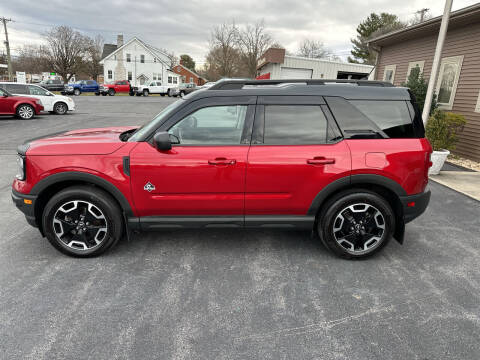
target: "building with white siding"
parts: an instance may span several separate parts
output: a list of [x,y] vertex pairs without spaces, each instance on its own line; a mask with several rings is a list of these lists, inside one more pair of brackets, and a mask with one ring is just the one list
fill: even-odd
[[369,65],[355,64],[319,59],[285,55],[285,49],[275,48],[269,48],[260,59],[257,67],[258,79],[354,79],[373,79],[373,66]]
[[105,44],[104,49],[103,58],[100,63],[104,66],[104,81],[108,82],[120,80],[129,80],[132,86],[139,86],[153,80],[158,81],[162,81],[162,85],[180,83],[179,75],[170,70],[171,59],[167,53],[146,43],[135,37],[125,43],[123,41],[123,35],[117,35],[117,44]]

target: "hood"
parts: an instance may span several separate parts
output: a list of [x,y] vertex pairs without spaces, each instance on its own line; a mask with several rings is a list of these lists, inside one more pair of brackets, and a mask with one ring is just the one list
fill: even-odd
[[27,155],[103,155],[113,153],[126,143],[120,140],[119,135],[128,130],[135,129],[138,127],[111,127],[109,128],[97,128],[77,130],[52,134],[39,138],[33,139],[28,142],[28,146]]

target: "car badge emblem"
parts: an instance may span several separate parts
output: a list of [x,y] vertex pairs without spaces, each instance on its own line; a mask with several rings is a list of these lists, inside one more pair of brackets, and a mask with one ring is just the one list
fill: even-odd
[[144,191],[145,190],[149,192],[153,192],[151,191],[155,190],[155,186],[152,183],[148,182],[147,182],[144,187]]

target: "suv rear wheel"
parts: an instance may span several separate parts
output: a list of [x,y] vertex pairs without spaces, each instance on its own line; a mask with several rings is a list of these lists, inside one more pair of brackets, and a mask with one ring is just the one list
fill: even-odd
[[88,186],[75,186],[63,190],[52,197],[45,207],[43,215],[43,228],[48,241],[61,252],[68,255],[78,257],[87,257],[99,255],[115,244],[121,238],[123,220],[117,205],[110,195],[94,187]]
[[394,219],[394,214],[389,204],[386,200],[375,193],[367,190],[351,190],[339,194],[331,199],[326,205],[319,217],[317,231],[324,245],[331,251],[338,256],[349,259],[365,258],[374,254],[387,244],[393,232],[395,224]]
[[16,110],[16,115],[22,119],[27,120],[31,119],[34,117],[35,113],[35,111],[31,105],[27,104],[22,104],[18,106]]

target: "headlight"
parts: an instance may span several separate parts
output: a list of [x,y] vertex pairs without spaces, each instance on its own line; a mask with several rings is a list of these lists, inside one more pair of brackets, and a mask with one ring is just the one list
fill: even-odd
[[73,90],[73,88],[74,87],[70,86],[66,89],[71,90]]
[[16,177],[17,179],[22,181],[25,180],[26,176],[25,161],[25,157],[21,155],[17,155],[17,170]]

